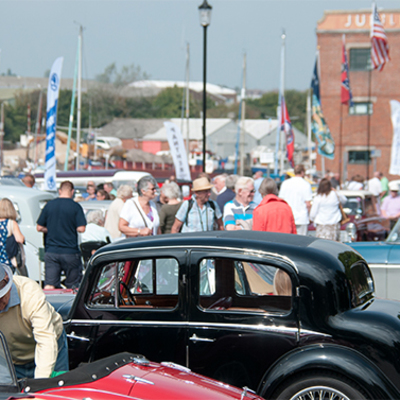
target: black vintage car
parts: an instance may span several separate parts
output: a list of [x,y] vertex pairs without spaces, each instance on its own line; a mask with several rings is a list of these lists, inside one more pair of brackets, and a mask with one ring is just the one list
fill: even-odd
[[400,399],[400,303],[375,298],[373,280],[369,267],[360,255],[344,244],[304,236],[244,231],[168,235],[129,239],[103,247],[92,257],[83,282],[65,322],[69,340],[71,368],[83,361],[92,361],[121,351],[138,352],[155,361],[170,361],[181,364],[196,372],[239,386],[249,386],[268,399]]

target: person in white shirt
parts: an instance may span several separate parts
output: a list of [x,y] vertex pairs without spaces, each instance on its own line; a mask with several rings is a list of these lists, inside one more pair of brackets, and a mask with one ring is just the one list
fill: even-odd
[[112,241],[112,236],[104,226],[104,218],[102,210],[93,210],[88,213],[86,217],[87,221],[87,224],[85,232],[81,234],[81,242],[85,242],[96,241],[108,243]]
[[124,205],[126,201],[132,198],[133,194],[133,190],[131,186],[127,185],[121,185],[117,191],[117,197],[111,204],[108,210],[106,217],[105,223],[105,227],[110,233],[113,239],[121,238],[121,232],[119,229],[119,221],[121,212]]
[[321,180],[318,189],[317,196],[315,196],[310,213],[310,219],[313,221],[316,228],[316,237],[338,241],[339,241],[340,227],[340,222],[342,218],[339,202],[345,205],[347,198],[332,188],[330,180],[325,178]]
[[364,186],[363,184],[364,178],[360,175],[356,174],[358,175],[353,176],[347,186],[347,189],[350,190],[363,190]]
[[156,206],[153,200],[156,196],[156,192],[158,187],[156,180],[152,176],[148,175],[140,179],[137,184],[138,197],[127,200],[122,208],[119,221],[119,229],[125,237],[135,237],[155,235],[162,233],[159,227],[159,217]]
[[294,216],[297,234],[303,235],[307,235],[309,220],[309,212],[311,208],[312,192],[311,185],[304,179],[305,173],[305,169],[303,165],[296,165],[294,169],[295,177],[286,180],[282,183],[279,194],[279,197],[286,201],[292,209],[293,215]]
[[375,173],[374,171],[374,177],[368,181],[368,189],[376,198],[376,200],[379,200],[380,195],[382,191],[382,187],[380,179],[380,172],[376,171]]

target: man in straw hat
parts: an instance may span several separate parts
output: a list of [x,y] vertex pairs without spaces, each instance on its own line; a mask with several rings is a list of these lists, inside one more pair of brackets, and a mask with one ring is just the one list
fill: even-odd
[[216,202],[210,199],[212,185],[206,177],[201,177],[194,180],[192,190],[194,193],[191,199],[183,202],[176,215],[175,221],[171,229],[171,233],[186,232],[192,232],[211,231],[215,229],[215,222],[219,230],[223,230],[222,219],[222,214]]
[[1,330],[6,337],[18,378],[48,378],[53,371],[68,371],[68,355],[67,340],[63,325],[62,318],[46,300],[45,294],[36,282],[26,277],[20,276],[13,276],[9,266],[0,263],[0,324]]

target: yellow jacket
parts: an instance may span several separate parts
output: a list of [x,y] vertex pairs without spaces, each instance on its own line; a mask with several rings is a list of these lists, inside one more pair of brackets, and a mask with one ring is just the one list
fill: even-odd
[[14,364],[25,364],[35,360],[35,378],[46,378],[50,376],[54,368],[58,353],[57,340],[62,334],[63,328],[62,317],[56,312],[51,304],[47,302],[45,295],[40,286],[34,281],[28,278],[19,276],[13,276],[14,282],[17,289],[20,301],[20,304],[10,308],[7,312],[0,313],[0,329],[4,334],[7,340],[11,353]]

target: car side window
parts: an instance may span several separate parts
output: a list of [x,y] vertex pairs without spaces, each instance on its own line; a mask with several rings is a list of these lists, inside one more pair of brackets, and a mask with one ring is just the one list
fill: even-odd
[[179,273],[179,264],[177,260],[172,258],[159,258],[157,259],[141,259],[122,261],[105,265],[102,269],[92,291],[88,304],[92,307],[137,308],[175,308],[178,303]]
[[199,285],[200,307],[207,310],[226,310],[237,311],[246,310],[260,312],[270,312],[289,311],[292,306],[292,282],[288,273],[277,267],[262,263],[254,263],[246,261],[227,259],[204,259],[200,262],[199,269]]
[[6,355],[5,344],[3,340],[0,340],[0,386],[5,386],[14,384],[12,374],[10,370],[10,366],[8,363]]
[[88,305],[96,307],[105,307],[103,306],[111,307],[115,306],[115,290],[116,284],[117,268],[121,269],[124,263],[112,263],[104,266],[101,271],[95,285],[94,284],[93,289],[89,298]]

